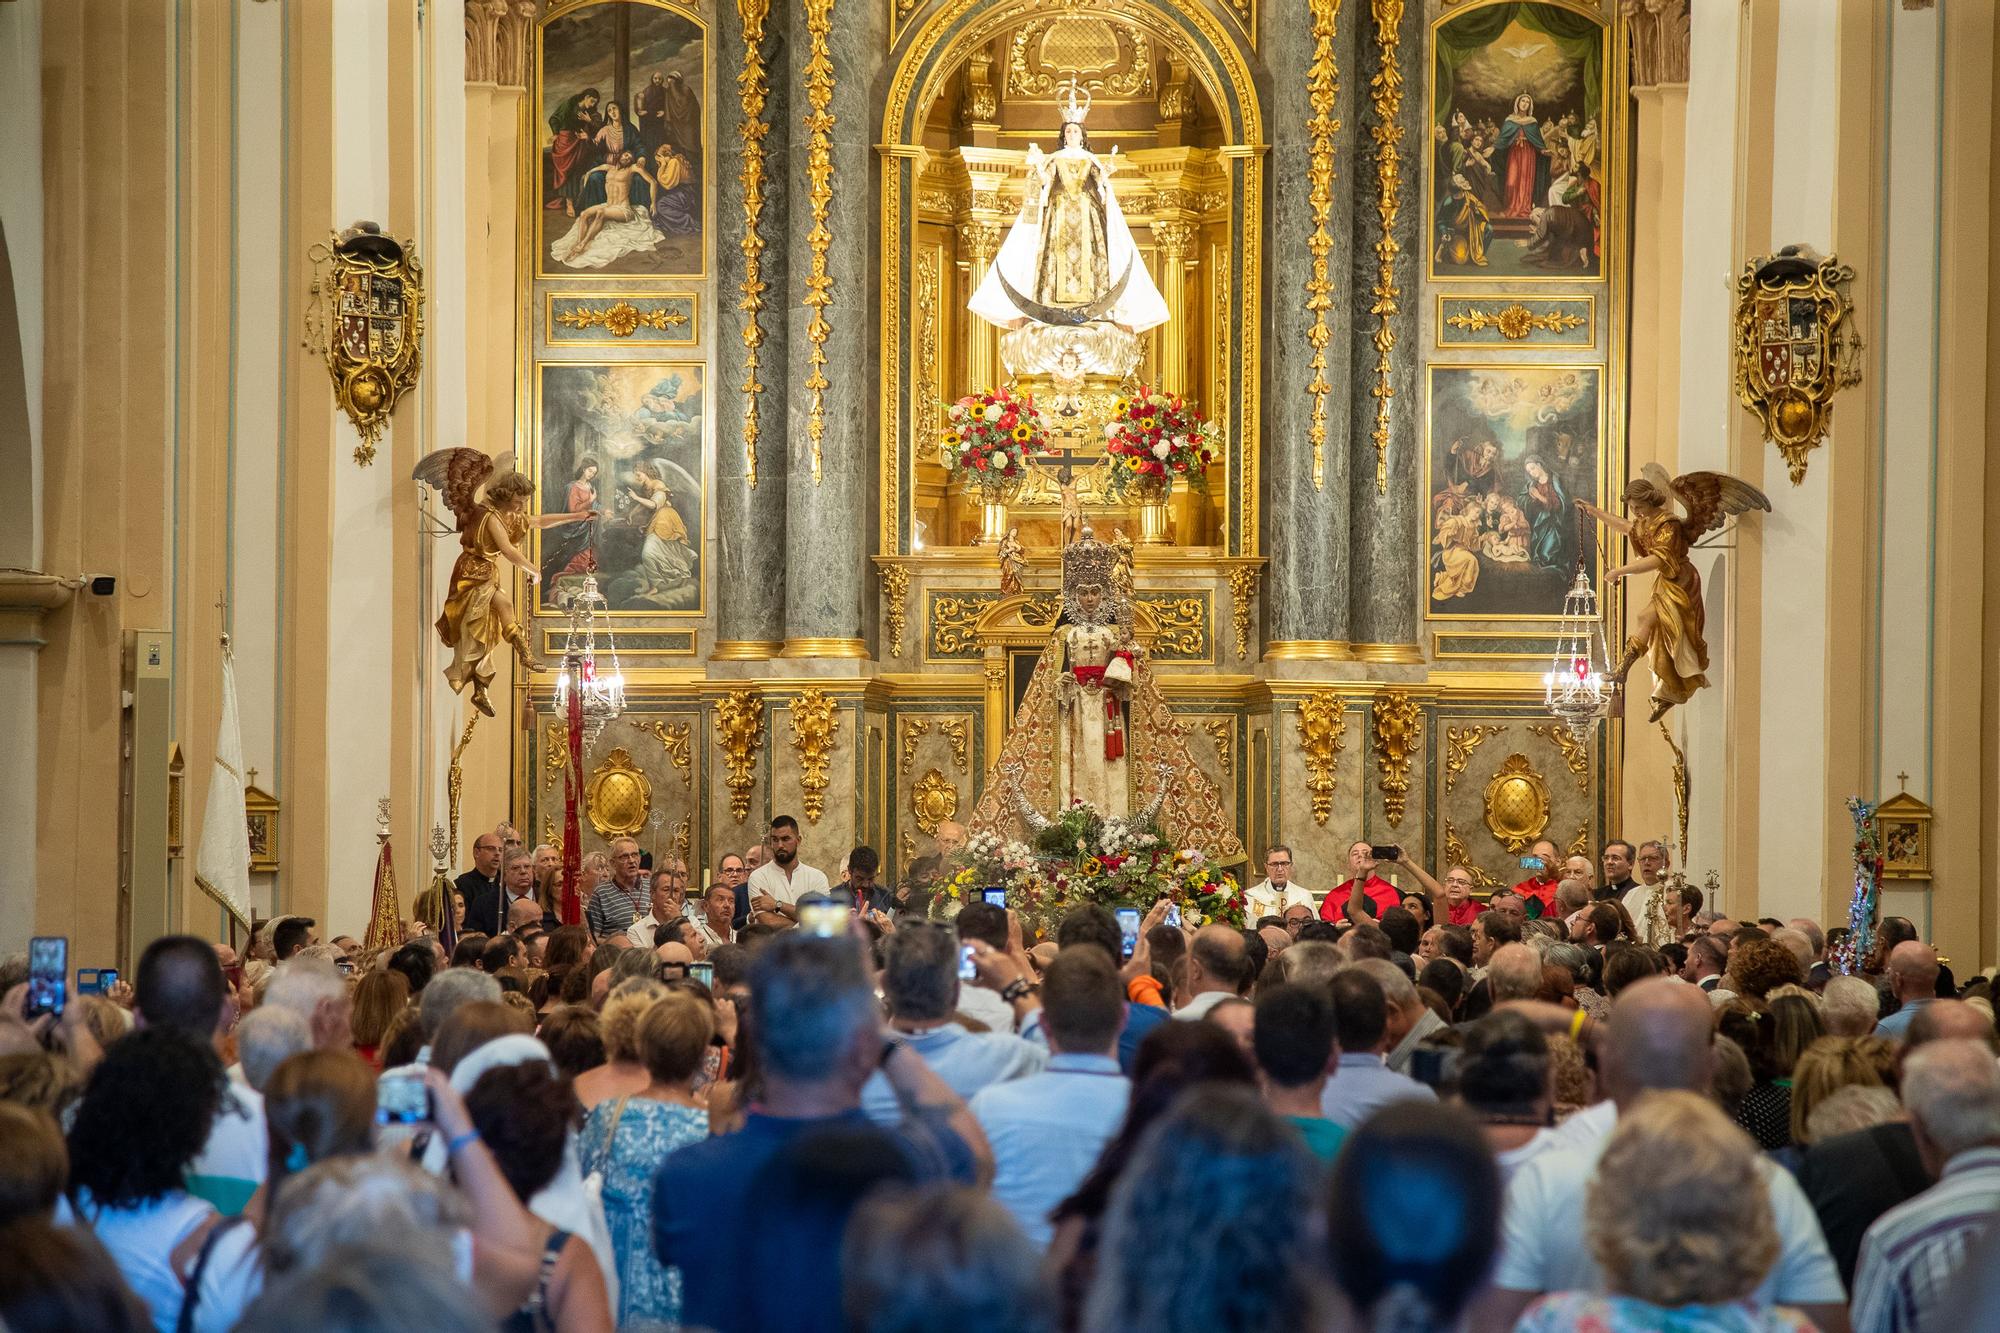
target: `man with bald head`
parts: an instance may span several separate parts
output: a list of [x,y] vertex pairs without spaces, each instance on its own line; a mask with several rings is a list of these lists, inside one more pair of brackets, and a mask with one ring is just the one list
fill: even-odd
[[2000,1042],[1996,1041],[1994,1021],[1982,1010],[1964,1001],[1940,999],[1924,1006],[1907,1026],[1904,1042],[1905,1060],[1920,1047],[1935,1041],[1961,1039],[1975,1040],[2000,1053]]
[[1925,1008],[1937,1002],[1939,967],[1936,953],[1929,945],[1917,940],[1907,940],[1896,945],[1887,958],[1886,975],[1890,992],[1901,1005],[1895,1012],[1880,1020],[1876,1030],[1879,1035],[1894,1041],[1904,1040],[1913,1021]]
[[[1610,1101],[1568,1121],[1556,1135],[1556,1144],[1522,1166],[1508,1183],[1502,1221],[1502,1250],[1492,1289],[1473,1325],[1509,1329],[1538,1294],[1559,1291],[1606,1291],[1605,1277],[1587,1244],[1581,1244],[1563,1220],[1582,1217],[1598,1162],[1619,1113],[1657,1089],[1709,1093],[1713,1071],[1711,1006],[1702,991],[1662,976],[1634,983],[1618,996],[1598,1043],[1600,1075]],[[1798,1307],[1823,1330],[1846,1331],[1845,1292],[1810,1205],[1789,1172],[1760,1157],[1757,1168],[1768,1190],[1780,1251],[1753,1298],[1759,1305],[1781,1304]],[[1578,1125],[1588,1115],[1596,1124]]]
[[1222,924],[1210,924],[1197,932],[1188,950],[1188,989],[1191,996],[1189,1003],[1173,1013],[1175,1019],[1190,1020],[1203,1018],[1217,1004],[1238,996],[1248,968],[1248,951],[1242,933],[1236,929]]
[[1492,1001],[1496,1005],[1509,1000],[1528,1000],[1536,997],[1542,985],[1542,957],[1532,948],[1522,943],[1507,943],[1494,951],[1487,965],[1486,980],[1490,988]]

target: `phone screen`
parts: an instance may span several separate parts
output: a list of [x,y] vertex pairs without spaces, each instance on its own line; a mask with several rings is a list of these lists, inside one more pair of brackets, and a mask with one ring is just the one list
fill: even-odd
[[1378,861],[1394,861],[1400,858],[1401,850],[1400,845],[1370,845],[1370,857]]
[[1533,871],[1539,871],[1544,868],[1543,861],[1538,857],[1530,855],[1519,858],[1519,864],[1522,869]]
[[969,945],[963,945],[960,950],[961,958],[959,969],[959,978],[963,981],[971,981],[977,979],[977,970],[975,965],[973,948]]
[[36,937],[30,940],[28,987],[23,1017],[31,1019],[44,1014],[61,1015],[65,1010],[68,972],[67,937]]
[[801,902],[798,907],[799,928],[809,934],[829,938],[838,937],[846,932],[851,914],[848,908],[839,902],[822,900],[813,902]]
[[1120,928],[1121,938],[1122,958],[1130,959],[1135,950],[1138,939],[1141,918],[1137,908],[1117,908],[1115,914]]
[[1006,908],[1006,889],[1002,887],[989,887],[982,890],[982,895],[986,904],[1002,908]]
[[1178,929],[1182,923],[1181,908],[1176,904],[1170,904],[1164,918],[1164,924]]
[[387,1125],[394,1124],[401,1125],[422,1123],[431,1119],[431,1094],[428,1086],[421,1078],[400,1076],[378,1078],[378,1087],[376,1118],[379,1124]]
[[697,961],[688,965],[688,974],[690,978],[712,988],[714,981],[714,963],[707,961]]

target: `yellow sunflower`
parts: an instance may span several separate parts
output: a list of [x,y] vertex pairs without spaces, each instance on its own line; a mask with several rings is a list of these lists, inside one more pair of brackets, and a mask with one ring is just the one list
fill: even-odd
[[1081,867],[1084,873],[1091,875],[1102,874],[1104,869],[1103,864],[1097,857],[1091,856],[1084,860]]
[[1017,442],[1025,443],[1031,439],[1033,433],[1031,428],[1025,424],[1019,424],[1012,431],[1012,438]]
[[984,420],[987,408],[984,404],[974,403],[969,410],[969,415],[975,420]]

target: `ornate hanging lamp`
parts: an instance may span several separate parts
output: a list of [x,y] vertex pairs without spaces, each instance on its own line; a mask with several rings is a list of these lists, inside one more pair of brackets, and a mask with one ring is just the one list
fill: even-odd
[[1549,670],[1544,674],[1545,706],[1550,715],[1563,724],[1580,745],[1587,742],[1598,721],[1608,715],[1615,690],[1604,631],[1604,621],[1583,560],[1579,560],[1574,579],[1566,598]]
[[623,679],[609,625],[604,616],[606,605],[593,574],[585,574],[580,586],[569,592],[565,600],[569,623],[555,691],[556,710],[565,718],[567,752],[563,846],[563,897],[559,915],[565,925],[581,921],[581,906],[577,883],[581,859],[578,811],[584,751],[594,745],[605,724],[622,714],[625,701]]

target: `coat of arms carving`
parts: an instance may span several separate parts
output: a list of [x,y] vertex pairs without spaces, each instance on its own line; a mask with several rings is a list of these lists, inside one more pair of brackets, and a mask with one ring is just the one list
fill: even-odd
[[1859,382],[1859,340],[1848,325],[1854,309],[1842,287],[1853,279],[1853,270],[1832,256],[1821,257],[1805,246],[1792,245],[1771,256],[1750,261],[1738,279],[1736,381],[1739,399],[1761,419],[1765,435],[1783,454],[1793,485],[1803,482],[1809,452],[1818,446],[1829,427],[1833,393]]
[[421,368],[424,296],[422,267],[407,244],[384,235],[374,223],[359,222],[308,252],[316,270],[306,313],[307,346],[326,357],[337,400],[362,436],[354,460],[364,466],[373,461],[376,444],[399,397],[414,385]]

